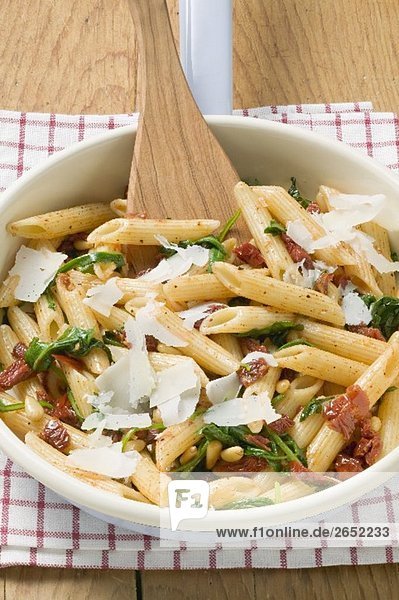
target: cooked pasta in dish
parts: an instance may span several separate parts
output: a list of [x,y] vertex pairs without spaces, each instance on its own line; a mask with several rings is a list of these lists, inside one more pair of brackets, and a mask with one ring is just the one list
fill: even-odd
[[[322,475],[301,481],[301,473],[328,472],[329,481],[339,481],[342,474],[361,472],[399,446],[399,301],[395,279],[399,263],[379,218],[387,201],[383,195],[344,194],[322,184],[314,200],[302,196],[293,177],[289,188],[238,183],[234,191],[239,209],[224,226],[212,219],[187,220],[157,219],[156,215],[125,218],[126,201],[110,199],[110,204],[88,204],[10,222],[8,232],[25,239],[0,290],[0,415],[6,425],[36,453],[57,468],[97,488],[137,501],[165,506],[171,472],[212,472],[211,499],[214,509],[243,508],[299,498],[321,488]],[[135,247],[154,247],[146,269],[135,272]],[[249,239],[237,242],[234,229],[238,219],[245,219]],[[276,489],[277,474],[288,477]]]

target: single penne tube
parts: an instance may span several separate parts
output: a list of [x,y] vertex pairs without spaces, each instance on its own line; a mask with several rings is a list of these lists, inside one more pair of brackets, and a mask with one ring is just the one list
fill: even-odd
[[163,294],[162,285],[158,283],[154,283],[142,280],[139,278],[135,279],[121,277],[116,279],[117,285],[124,295],[119,302],[124,305],[129,300],[136,297],[145,297],[150,294],[156,297],[162,297]]
[[381,296],[382,292],[377,282],[373,269],[363,254],[353,252],[353,254],[356,259],[356,264],[352,265],[348,265],[344,267],[345,275],[351,280],[353,284],[365,293],[370,293],[377,296]]
[[0,286],[0,308],[5,308],[19,304],[14,295],[19,281],[19,275],[11,275],[13,276],[8,276]]
[[205,373],[197,364],[192,358],[182,355],[168,354],[156,352],[149,352],[149,359],[151,364],[153,368],[156,372],[162,371],[178,364],[182,364],[182,362],[188,365],[192,366],[199,378],[201,383],[201,387],[205,387],[209,381],[209,379]]
[[288,432],[300,448],[306,448],[314,438],[324,423],[324,419],[322,414],[315,414],[308,417],[304,421],[300,421],[301,411],[294,417],[294,425],[290,428]]
[[35,320],[17,306],[8,308],[7,315],[8,319],[11,326],[19,340],[20,341],[28,347],[33,338],[39,337],[40,333],[39,327]]
[[[399,370],[399,333],[394,333],[391,338],[383,354],[378,357],[355,382],[364,392],[368,396],[370,409],[393,383],[398,376]],[[326,423],[325,423],[307,448],[307,459],[309,469],[313,471],[326,471],[333,462],[338,453],[342,450],[347,442],[341,433],[333,429]]]
[[178,302],[203,301],[215,299],[226,299],[234,297],[236,294],[221,283],[215,275],[211,274],[192,275],[181,276],[173,279],[163,285],[163,292],[166,298]]
[[[260,200],[278,221],[287,226],[288,222],[292,222],[299,219],[307,229],[314,240],[320,239],[325,236],[325,232],[322,226],[292,197],[283,188],[275,186],[257,186],[253,188]],[[314,254],[316,258],[334,266],[339,265],[349,265],[354,264],[354,257],[345,244],[341,243],[337,245],[322,249],[316,250]]]
[[232,290],[235,294],[279,309],[279,310],[297,313],[331,323],[337,326],[343,326],[345,321],[342,309],[334,300],[319,292],[303,288],[277,280],[260,273],[261,269],[252,270],[242,269],[226,263],[218,262],[213,265],[213,272],[222,284]]
[[264,307],[250,306],[237,306],[233,307],[228,307],[219,310],[211,314],[205,318],[200,327],[200,332],[207,335],[221,333],[244,333],[256,329],[262,329],[272,325],[279,321],[292,321],[296,318],[293,313],[284,313]]
[[[101,340],[101,335],[97,321],[93,313],[88,306],[84,304],[79,290],[71,281],[68,274],[61,274],[56,279],[56,297],[70,325],[88,330],[92,330],[96,338]],[[86,366],[92,373],[99,374],[109,366],[109,361],[104,351],[98,348],[94,348],[83,360]]]
[[332,206],[330,202],[331,196],[339,195],[339,191],[333,188],[327,186],[321,185],[315,200],[322,212],[328,212],[332,210]]
[[[21,440],[25,439],[26,434],[30,431],[37,434],[41,433],[48,422],[54,418],[48,414],[44,413],[41,419],[37,421],[32,421],[28,416],[25,411],[15,411],[11,412],[6,412],[1,414],[1,418],[5,423]],[[90,448],[90,440],[87,434],[63,422],[63,425],[68,432],[70,439],[70,449],[86,448]]]
[[42,295],[34,305],[35,313],[39,329],[39,336],[41,340],[49,342],[58,338],[61,330],[65,324],[65,317],[59,304],[55,297],[48,298],[46,295]]
[[84,273],[78,270],[72,269],[68,271],[68,276],[74,287],[78,289],[82,297],[85,297],[87,290],[103,283],[96,275],[89,273]]
[[28,432],[25,438],[26,445],[38,455],[45,460],[68,475],[75,477],[86,483],[104,491],[116,494],[123,497],[141,502],[149,502],[144,496],[132,488],[103,475],[98,474],[88,471],[84,471],[74,467],[67,462],[67,456],[51,446],[32,432]]
[[186,449],[195,444],[201,439],[200,431],[203,424],[203,420],[201,416],[187,420],[182,423],[168,427],[158,435],[155,444],[155,460],[157,468],[161,471],[167,470],[172,464]]
[[290,384],[290,386],[276,406],[276,410],[281,414],[285,414],[292,418],[296,415],[300,407],[304,406],[313,398],[318,395],[323,385],[323,380],[312,377],[308,375],[300,375],[293,380]]
[[47,239],[52,239],[94,229],[108,220],[113,218],[114,214],[109,205],[101,203],[90,203],[30,217],[10,223],[6,229],[13,235],[26,238]]
[[[223,509],[225,506],[238,501],[257,497],[263,491],[267,489],[262,490],[254,477],[234,476],[218,478],[210,482],[210,492],[209,501],[211,506],[215,509]],[[267,490],[272,488],[276,479],[271,472],[265,475],[270,477],[270,484]]]
[[195,329],[189,330],[185,327],[182,319],[176,314],[171,311],[165,306],[159,305],[153,310],[153,316],[160,324],[186,344],[178,348],[183,354],[192,358],[204,369],[220,375],[226,375],[231,373],[239,368],[239,362],[228,352],[223,348]]
[[383,458],[393,450],[399,446],[399,390],[396,389],[390,392],[386,392],[383,397],[379,406],[378,415],[381,421],[380,435],[382,443],[382,450],[379,459]]
[[93,243],[102,242],[142,246],[145,245],[155,246],[159,244],[155,236],[164,236],[169,242],[176,243],[187,239],[196,240],[211,233],[219,227],[220,221],[208,219],[188,220],[158,219],[128,218],[118,218],[111,220],[97,228],[88,235],[88,241]]
[[237,361],[241,362],[243,355],[242,349],[238,338],[230,334],[226,333],[218,333],[210,336],[210,339],[230,353]]
[[[390,261],[391,261],[391,249],[387,230],[376,223],[369,222],[359,226],[360,230],[375,239],[374,246],[377,251]],[[383,295],[396,297],[397,289],[395,273],[380,273],[374,269],[373,269],[376,281]]]
[[265,228],[269,227],[272,216],[262,201],[259,202],[257,194],[247,185],[243,182],[239,182],[234,189],[235,196],[243,216],[254,239],[255,243],[264,259],[269,269],[272,276],[277,279],[282,279],[282,275],[293,263],[292,259],[280,237],[265,233]]
[[94,377],[89,372],[80,372],[63,362],[62,369],[66,378],[68,385],[73,395],[76,404],[81,416],[85,418],[90,415],[93,409],[87,400],[87,395],[93,395],[98,394],[98,389],[96,385]]
[[13,356],[13,351],[15,347],[20,341],[14,332],[9,325],[4,324],[0,326],[0,363],[6,368],[16,360]]
[[274,355],[279,364],[279,367],[292,369],[301,374],[332,382],[346,387],[354,383],[359,376],[367,370],[367,365],[312,347],[301,345],[297,345],[277,352]]
[[386,348],[386,343],[366,336],[305,319],[298,319],[298,323],[303,325],[303,329],[300,333],[301,337],[317,347],[321,349],[353,360],[367,364],[371,364]]
[[167,488],[170,478],[166,473],[161,472],[154,463],[151,457],[147,451],[143,451],[141,454],[141,459],[137,464],[135,471],[131,476],[130,480],[147,499],[159,506],[166,506],[168,502]]
[[275,391],[276,385],[279,380],[281,373],[281,369],[277,367],[270,367],[265,375],[247,387],[244,392],[243,395],[244,398],[250,396],[265,393],[271,398],[273,397]]

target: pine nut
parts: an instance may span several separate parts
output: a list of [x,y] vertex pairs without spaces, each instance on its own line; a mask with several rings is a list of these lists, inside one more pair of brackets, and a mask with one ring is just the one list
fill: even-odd
[[220,456],[223,447],[221,442],[217,440],[213,440],[209,442],[206,453],[206,469],[212,469],[216,463]]
[[198,450],[196,446],[192,446],[188,448],[187,448],[184,453],[180,456],[180,464],[183,465],[189,462],[196,455]]
[[93,248],[93,243],[87,242],[87,240],[76,240],[73,245],[74,245],[74,248],[78,250],[87,250]]
[[276,392],[279,394],[283,394],[287,392],[290,387],[291,384],[289,380],[287,379],[281,379],[276,385]]
[[162,423],[162,419],[160,411],[158,408],[155,408],[152,413],[152,421],[155,423]]
[[134,440],[130,440],[126,445],[125,451],[130,451],[134,450],[138,452],[141,452],[146,446],[145,440],[135,439]]
[[43,418],[44,414],[44,410],[37,399],[32,396],[28,395],[25,398],[25,412],[28,418],[33,421],[39,421]]
[[371,428],[374,432],[378,432],[381,428],[382,423],[381,422],[380,418],[376,416],[372,416],[370,422]]
[[224,461],[232,463],[235,462],[239,461],[244,455],[244,451],[242,447],[238,446],[234,446],[226,449],[221,452],[221,457]]
[[252,422],[247,425],[249,429],[252,433],[257,434],[262,430],[264,423],[264,421],[262,420],[259,420]]

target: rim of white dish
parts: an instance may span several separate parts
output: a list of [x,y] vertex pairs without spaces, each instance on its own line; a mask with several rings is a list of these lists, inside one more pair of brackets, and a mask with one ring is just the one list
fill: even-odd
[[[373,466],[338,485],[301,498],[269,506],[231,511],[226,510],[210,511],[205,518],[192,525],[187,531],[212,531],[217,527],[230,526],[233,515],[235,524],[247,526],[258,525],[266,520],[269,525],[289,522],[303,518],[310,517],[352,501],[383,483],[398,471],[399,447]],[[96,512],[132,523],[137,523],[158,528],[160,524],[160,511],[159,507],[130,500],[97,489],[61,471],[37,455],[27,446],[0,419],[0,447],[7,455],[31,475],[54,491],[72,502]],[[272,132],[278,132],[281,136],[306,142],[314,146],[331,150],[350,161],[359,163],[376,175],[399,187],[397,177],[387,169],[370,158],[362,155],[343,143],[294,126],[249,117],[229,116],[207,116],[206,121],[211,125],[233,128],[243,127]],[[0,198],[0,210],[13,202],[14,198],[29,180],[33,180],[59,163],[71,156],[100,145],[109,143],[112,139],[130,135],[137,131],[137,123],[111,130],[75,144],[53,155],[41,164],[31,169],[7,188]]]

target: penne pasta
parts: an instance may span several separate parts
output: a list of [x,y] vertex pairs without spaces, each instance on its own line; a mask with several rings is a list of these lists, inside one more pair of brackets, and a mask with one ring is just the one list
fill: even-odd
[[88,241],[93,243],[104,242],[116,244],[124,244],[141,246],[146,245],[153,246],[159,244],[155,236],[164,236],[169,242],[176,243],[186,239],[196,240],[211,233],[219,227],[219,221],[213,220],[185,220],[132,218],[130,219],[119,218],[110,220],[93,231],[88,237]]
[[322,414],[315,414],[308,417],[303,421],[300,421],[302,410],[294,418],[294,425],[289,429],[288,433],[300,448],[303,449],[307,447],[315,437],[318,432],[324,424],[324,419]]
[[245,297],[274,307],[284,311],[294,312],[328,322],[338,326],[344,326],[344,317],[341,307],[327,296],[313,290],[301,288],[297,286],[279,281],[264,275],[257,270],[241,270],[237,267],[220,262],[215,264],[213,269],[214,273],[221,283],[233,291],[236,295]]
[[166,298],[178,302],[203,301],[215,299],[226,299],[234,297],[236,294],[221,283],[215,275],[211,274],[201,274],[199,275],[185,275],[171,280],[163,285],[163,292]]
[[17,305],[18,301],[16,300],[14,295],[19,281],[19,275],[13,275],[7,277],[4,282],[0,286],[0,308],[5,308]]
[[308,375],[301,375],[292,381],[286,393],[284,393],[283,398],[276,404],[276,410],[281,414],[285,414],[292,418],[296,415],[299,409],[304,406],[313,398],[318,395],[323,385],[323,380],[317,379]]
[[[372,222],[368,222],[359,227],[363,232],[375,239],[374,247],[386,258],[391,261],[391,249],[388,234],[386,230],[377,224]],[[397,289],[396,278],[395,273],[380,273],[374,269],[373,270],[376,281],[383,295],[396,297]]]
[[54,340],[58,338],[65,324],[65,317],[57,300],[52,296],[50,300],[46,295],[42,295],[34,305],[35,313],[39,330],[39,336],[41,340],[46,341]]
[[237,361],[242,362],[243,354],[239,340],[234,336],[230,334],[226,333],[218,333],[210,336],[210,339],[223,348],[233,356]]
[[382,443],[382,449],[378,459],[380,459],[388,455],[393,450],[399,446],[399,390],[397,389],[392,390],[394,391],[386,392],[383,397],[378,412],[378,416],[381,421],[380,435]]
[[157,466],[160,471],[164,471],[168,469],[176,459],[179,456],[189,447],[197,443],[201,438],[200,430],[203,424],[203,419],[199,416],[192,420],[190,419],[179,424],[168,427],[161,433],[157,437],[155,444],[155,461]]
[[33,338],[39,337],[40,332],[39,327],[35,321],[26,313],[16,306],[8,308],[7,315],[8,319],[11,326],[19,340],[28,347]]
[[26,238],[41,239],[53,239],[92,229],[102,224],[110,219],[115,215],[107,204],[99,203],[81,205],[26,218],[9,224],[6,229],[13,235]]
[[205,318],[200,327],[200,332],[207,335],[211,334],[226,333],[244,333],[256,329],[263,329],[268,327],[279,321],[292,321],[296,318],[293,313],[284,313],[264,307],[250,306],[239,306],[235,307],[229,307],[216,311]]

